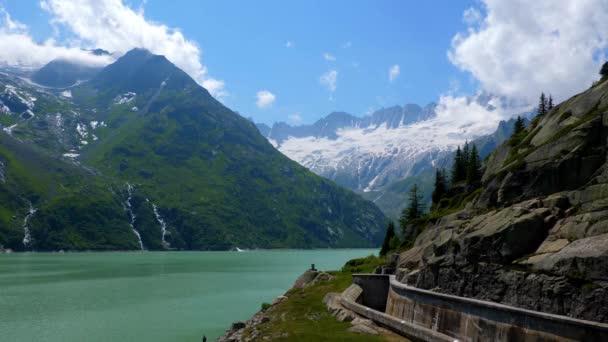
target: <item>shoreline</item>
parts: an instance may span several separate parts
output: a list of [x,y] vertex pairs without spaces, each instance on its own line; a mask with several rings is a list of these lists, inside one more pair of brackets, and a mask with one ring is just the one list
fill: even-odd
[[341,248],[293,248],[283,248],[261,249],[244,250],[240,251],[232,250],[70,250],[48,251],[16,251],[8,249],[6,250],[0,250],[0,255],[7,254],[56,254],[101,253],[182,253],[193,253],[191,252],[202,253],[204,252],[209,253],[227,252],[240,253],[265,252],[282,252],[295,251],[299,252],[312,251],[322,251],[327,250],[338,251],[342,250],[346,251],[351,250],[375,250],[379,251],[380,247],[353,247],[351,248],[347,247]]

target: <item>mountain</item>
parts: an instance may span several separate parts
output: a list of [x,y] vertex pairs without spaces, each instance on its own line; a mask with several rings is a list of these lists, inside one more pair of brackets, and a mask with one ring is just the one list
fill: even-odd
[[[41,250],[72,249],[208,249],[251,248],[372,247],[380,244],[386,218],[374,204],[314,174],[281,154],[260,135],[254,124],[225,107],[186,74],[166,59],[142,49],[134,49],[100,71],[90,80],[67,90],[42,89],[9,75],[0,75],[0,86],[6,90],[0,98],[7,114],[0,117],[5,136],[33,149],[57,163],[59,169],[75,169],[90,175],[90,179],[66,187],[61,181],[48,181],[66,190],[73,197],[35,195],[24,190],[20,193],[38,210],[27,218],[32,240],[30,249]],[[27,201],[18,208],[4,210],[17,222],[25,222],[30,207]],[[98,191],[103,192],[104,210],[89,212]],[[6,162],[12,178],[27,168],[14,168],[15,162]],[[23,249],[13,240],[3,239],[0,243],[6,248]],[[110,230],[106,221],[96,222],[94,218],[102,216],[115,220]],[[55,232],[52,241],[47,238],[49,230]],[[6,155],[19,154],[11,148]],[[117,229],[121,234],[108,233]]]
[[74,85],[81,81],[89,80],[98,72],[102,69],[100,67],[88,66],[80,63],[62,59],[55,59],[33,73],[32,80],[38,84],[48,87],[61,88],[66,88]]
[[537,116],[523,131],[498,147],[486,160],[484,175],[477,189],[461,187],[460,193],[442,200],[437,208],[426,217],[407,224],[408,239],[415,239],[412,248],[400,254],[397,263],[399,281],[425,289],[494,301],[524,308],[600,322],[608,322],[608,197],[608,80],[604,78],[589,89],[558,105],[546,114]]
[[[455,152],[448,152],[430,162],[422,162],[417,164],[414,168],[412,175],[400,180],[396,180],[379,191],[363,192],[362,196],[372,201],[382,209],[385,214],[391,218],[395,219],[399,218],[401,213],[408,203],[409,191],[412,185],[416,184],[419,188],[424,202],[427,208],[431,206],[431,197],[434,186],[435,176],[435,172],[437,168],[443,168],[449,172],[451,169],[454,159]],[[477,146],[480,158],[483,160],[501,144],[511,136],[516,119],[514,118],[505,121],[501,121],[498,125],[496,131],[491,134],[482,136],[468,142]],[[525,124],[530,122],[526,117],[524,119]]]
[[[341,185],[357,192],[366,198],[375,202],[389,217],[396,218],[405,204],[408,190],[411,184],[418,183],[429,199],[435,167],[448,167],[456,146],[464,144],[470,136],[478,136],[476,142],[483,157],[488,154],[509,135],[512,122],[500,124],[496,132],[487,136],[468,132],[472,128],[467,125],[446,123],[436,118],[436,105],[432,103],[424,107],[413,104],[391,107],[377,111],[371,115],[360,118],[344,112],[334,112],[310,125],[293,126],[280,122],[274,124],[271,128],[263,124],[257,125],[259,131],[281,152],[317,174],[330,179]],[[480,103],[489,102],[480,97]]]

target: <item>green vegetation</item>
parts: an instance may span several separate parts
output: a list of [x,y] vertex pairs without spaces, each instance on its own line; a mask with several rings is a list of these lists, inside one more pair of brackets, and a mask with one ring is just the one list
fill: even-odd
[[603,78],[604,78],[608,77],[608,62],[605,62],[602,66],[599,73],[602,77]]
[[448,181],[445,169],[436,169],[434,189],[432,193],[432,203],[439,203],[442,198],[447,195],[448,189]]
[[[434,222],[440,218],[463,209],[465,205],[481,193],[482,165],[476,145],[467,142],[462,149],[458,147],[456,151],[451,173],[453,178],[449,184],[447,178],[445,169],[437,169],[435,173],[435,182],[432,197],[432,206],[426,214],[417,185],[413,184],[410,189],[408,203],[401,215],[400,222],[401,235],[394,234],[389,227],[386,232],[381,251],[381,256],[394,252],[400,252],[412,247],[415,240],[428,224]],[[519,119],[520,123],[523,124],[523,120]],[[524,130],[520,127],[518,131]]]
[[381,249],[379,254],[382,256],[386,255],[386,253],[391,249],[391,243],[395,240],[396,236],[395,231],[395,226],[393,221],[391,219],[388,224],[386,232]]
[[[71,89],[70,101],[49,91],[44,93],[0,74],[0,83],[12,84],[17,89],[37,98],[34,117],[27,120],[18,119],[16,115],[4,116],[19,124],[13,133],[23,144],[0,131],[0,138],[14,143],[0,145],[0,156],[9,186],[0,188],[0,244],[6,248],[23,249],[23,221],[29,210],[29,202],[37,210],[30,221],[34,250],[136,249],[139,245],[130,225],[131,217],[125,208],[127,182],[133,186],[130,203],[135,217],[134,224],[146,249],[156,250],[165,249],[156,215],[161,215],[167,225],[166,239],[173,249],[204,250],[225,250],[236,246],[252,248],[375,247],[381,245],[386,218],[374,204],[316,175],[283,155],[262,137],[252,123],[222,105],[188,76],[163,57],[152,55],[143,50],[134,50],[103,70],[91,81]],[[80,156],[74,162],[60,156],[67,152]],[[127,92],[131,93],[128,100],[123,99]]]
[[[317,283],[301,289],[293,289],[286,293],[288,300],[268,308],[264,312],[270,321],[257,326],[259,340],[263,340],[265,336],[274,336],[276,340],[283,341],[404,341],[403,337],[390,333],[379,335],[358,334],[347,331],[352,325],[348,322],[340,322],[328,312],[323,300],[326,294],[332,292],[343,292],[352,282],[352,274],[372,272],[376,267],[384,262],[383,258],[371,256],[365,258],[350,260],[341,271],[330,272],[335,278],[329,281]],[[252,332],[248,327],[244,335],[246,336]]]

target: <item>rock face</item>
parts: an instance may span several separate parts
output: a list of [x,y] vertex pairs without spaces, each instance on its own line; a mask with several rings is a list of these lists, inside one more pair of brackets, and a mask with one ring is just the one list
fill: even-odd
[[441,218],[424,226],[413,247],[399,256],[397,277],[400,281],[423,288],[499,302],[520,307],[608,323],[608,164],[606,159],[608,131],[608,82],[604,81],[559,105],[547,114],[537,118],[526,129],[526,135],[521,141],[502,145],[488,158],[481,193],[461,211]]

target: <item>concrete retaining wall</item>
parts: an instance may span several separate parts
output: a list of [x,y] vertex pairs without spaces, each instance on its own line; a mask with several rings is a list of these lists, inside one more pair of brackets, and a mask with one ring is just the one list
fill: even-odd
[[353,284],[342,293],[341,303],[344,307],[383,326],[395,331],[402,335],[407,337],[415,341],[444,342],[454,342],[454,338],[433,330],[413,324],[370,308],[359,303],[361,294],[363,290],[357,284]]
[[365,304],[365,293],[370,289],[378,288],[378,283],[383,282],[388,283],[386,314],[396,320],[401,320],[413,325],[441,333],[462,341],[608,341],[608,324],[599,323],[575,319],[568,317],[527,310],[491,302],[443,294],[408,286],[396,281],[393,275],[354,275],[353,279],[363,290],[363,304]]
[[365,290],[359,299],[361,304],[365,306],[381,312],[386,312],[387,299],[389,291],[389,279],[386,275],[380,276],[373,274],[365,275],[367,274],[360,274],[353,278],[353,283],[358,285]]

